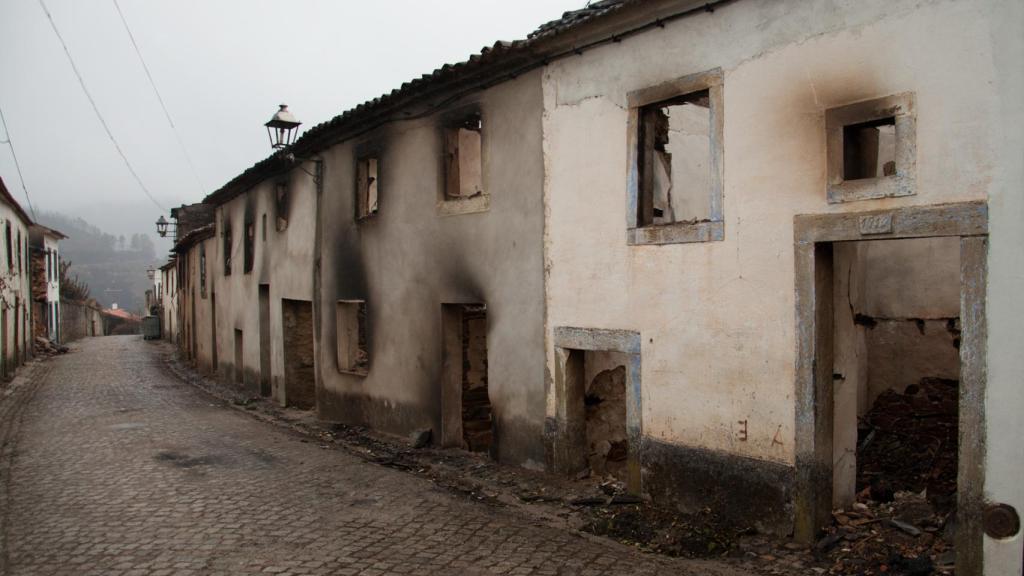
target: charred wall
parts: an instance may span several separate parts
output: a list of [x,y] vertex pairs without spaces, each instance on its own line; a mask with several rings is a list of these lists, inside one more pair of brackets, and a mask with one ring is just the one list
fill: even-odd
[[[323,389],[318,392],[321,416],[400,433],[430,427],[439,438],[441,419],[441,305],[453,303],[478,303],[487,305],[488,387],[493,409],[495,453],[499,459],[515,463],[542,462],[541,424],[543,417],[543,231],[540,73],[531,73],[480,93],[433,117],[389,125],[359,141],[335,146],[325,156],[322,365]],[[483,125],[483,182],[488,201],[482,204],[477,197],[455,207],[444,201],[443,127],[452,114],[467,110],[480,111]],[[365,376],[338,372],[334,303],[338,300],[366,300],[369,373]],[[379,213],[357,221],[355,205],[356,159],[363,150],[374,150],[380,161]]]

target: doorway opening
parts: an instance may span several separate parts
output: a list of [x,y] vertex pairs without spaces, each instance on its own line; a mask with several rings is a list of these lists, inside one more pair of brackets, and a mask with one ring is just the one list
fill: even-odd
[[216,295],[215,292],[211,290],[211,304],[210,335],[211,357],[211,365],[210,369],[211,373],[217,373],[219,361],[218,357],[217,336],[216,326],[217,322]]
[[936,535],[920,552],[936,558],[954,547],[955,508],[957,491],[960,318],[960,239],[952,237],[866,241],[833,243],[833,508],[849,511],[853,505],[866,506],[874,517],[888,517]]
[[585,474],[607,477],[623,483],[630,493],[641,494],[641,440],[642,436],[640,382],[641,371],[640,334],[634,331],[560,327],[554,331],[555,351],[554,414],[549,414],[547,422],[550,466],[557,472],[574,477]]
[[442,304],[444,346],[442,398],[442,445],[453,446],[477,452],[491,452],[494,436],[494,417],[488,387],[487,309],[485,304]]
[[234,329],[234,379],[236,384],[244,385],[244,360],[243,331],[240,329]]
[[270,288],[268,284],[259,284],[259,291],[260,368],[260,394],[265,397],[272,395],[271,384],[271,343],[270,320]]
[[586,428],[586,445],[587,463],[591,476],[606,477],[612,480],[623,481],[627,480],[629,447],[626,420],[626,369],[630,362],[629,354],[612,351],[585,351],[583,357],[584,383],[585,387],[583,399]]
[[285,405],[301,409],[314,409],[316,405],[315,373],[313,337],[313,310],[311,301],[282,299],[282,324],[284,351],[285,392]]
[[832,534],[849,532],[853,505],[875,516],[881,536],[870,540],[881,545],[906,544],[937,563],[955,558],[956,573],[978,573],[982,556],[983,464],[984,460],[985,318],[987,206],[979,202],[842,214],[797,216],[795,220],[797,331],[796,398],[797,403],[795,538],[811,542],[825,530]]

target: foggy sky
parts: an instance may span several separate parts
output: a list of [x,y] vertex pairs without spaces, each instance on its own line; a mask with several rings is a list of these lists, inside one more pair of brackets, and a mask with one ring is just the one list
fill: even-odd
[[[460,61],[497,40],[521,39],[538,25],[584,5],[584,0],[378,0],[370,3],[345,0],[122,0],[118,1],[197,171],[194,176],[162,111],[111,0],[44,0],[109,126],[149,190],[165,208],[195,202],[271,152],[263,125],[282,102],[309,128],[446,63]],[[108,139],[82,91],[38,0],[0,0],[0,98],[34,208],[80,215],[113,233],[152,232],[160,210],[144,196]],[[8,147],[0,144],[0,174],[14,196],[28,209]]]

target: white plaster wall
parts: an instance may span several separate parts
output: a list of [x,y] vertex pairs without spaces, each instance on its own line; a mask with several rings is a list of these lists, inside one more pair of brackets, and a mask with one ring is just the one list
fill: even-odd
[[[668,442],[793,464],[795,329],[793,215],[984,199],[998,173],[993,162],[1006,121],[998,114],[999,96],[990,88],[999,72],[994,61],[993,27],[1001,25],[988,0],[919,2],[878,0],[841,4],[819,2],[750,0],[724,6],[550,65],[544,75],[547,238],[548,367],[553,367],[552,328],[570,326],[640,330],[642,337],[643,433]],[[725,241],[659,246],[626,246],[626,93],[675,78],[720,67],[724,72]],[[826,203],[825,109],[908,90],[917,93],[917,196],[833,205]],[[748,420],[749,441],[741,441],[737,421]]]
[[164,325],[163,329],[165,337],[169,342],[176,343],[179,337],[178,318],[178,288],[176,278],[176,267],[173,266],[161,271],[164,289],[161,293],[161,301],[164,312],[163,318],[161,320]]
[[[1,328],[4,339],[2,345],[3,359],[9,375],[13,375],[15,367],[21,364],[22,358],[15,358],[15,342],[20,356],[24,359],[26,350],[32,341],[31,270],[30,262],[26,259],[25,246],[29,241],[29,228],[27,223],[21,219],[17,212],[4,202],[0,202],[0,231],[9,222],[11,226],[13,265],[8,265],[6,250],[0,247],[0,276],[4,282],[0,293],[0,306],[6,313],[6,325]],[[20,271],[18,264],[19,259],[18,242],[19,233],[22,240],[21,254],[20,258],[22,265]],[[17,330],[18,340],[14,339]]]
[[[989,189],[990,227],[987,311],[988,325],[988,379],[986,405],[987,445],[985,496],[990,501],[1013,505],[1019,514],[1024,514],[1024,464],[1024,419],[1020,416],[1024,403],[1024,354],[1020,353],[1024,321],[1024,236],[1024,131],[1024,65],[1024,4],[1018,0],[994,0],[987,3],[979,17],[991,22],[985,41],[999,47],[989,58],[1000,74],[985,83],[997,100],[991,105],[993,113],[999,120],[993,130],[994,149],[984,162],[993,168]],[[1022,534],[1006,540],[985,539],[985,571],[989,576],[1022,574]]]
[[874,242],[864,242],[865,260],[862,270],[866,277],[866,299],[858,311],[875,318],[906,318],[939,319],[960,317],[960,239],[955,237],[944,237]]

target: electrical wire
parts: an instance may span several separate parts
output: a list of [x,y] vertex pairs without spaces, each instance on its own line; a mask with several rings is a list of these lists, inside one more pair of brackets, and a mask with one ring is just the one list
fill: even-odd
[[119,5],[118,0],[112,0],[116,10],[123,24],[129,38],[145,73],[169,124],[175,136],[183,154],[198,185],[202,194],[204,187],[199,177],[192,159],[188,152],[167,108],[160,92],[143,57],[133,34]]
[[20,165],[16,153],[13,141],[3,113],[2,108],[0,108],[0,123],[2,123],[6,140],[0,142],[7,144],[10,148],[20,183],[30,210],[33,221],[37,219],[24,179]]
[[85,95],[89,101],[99,121],[127,168],[138,184],[143,193],[148,197],[150,201],[162,211],[166,212],[165,208],[154,198],[130,162],[101,113],[93,97],[89,91],[68,47],[55,23],[51,14],[43,0],[37,0],[46,15],[56,36],[61,44],[76,77]]

